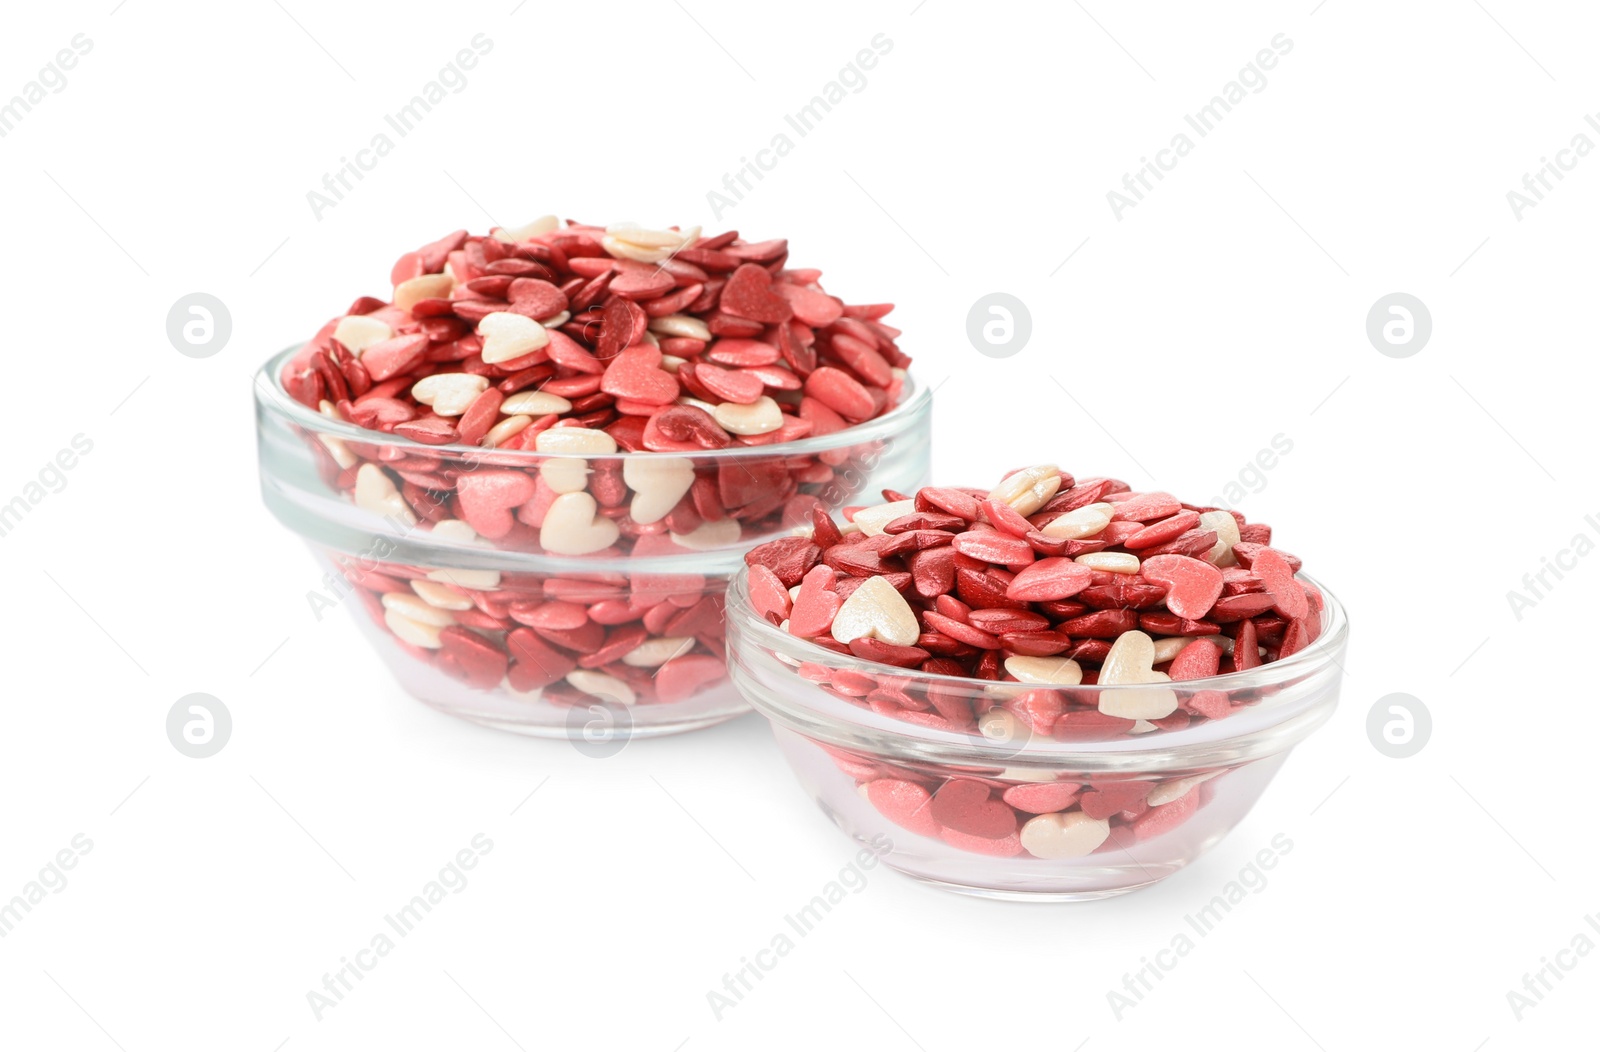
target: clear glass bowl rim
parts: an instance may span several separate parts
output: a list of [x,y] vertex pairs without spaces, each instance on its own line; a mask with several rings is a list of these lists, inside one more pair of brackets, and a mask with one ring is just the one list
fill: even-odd
[[[1330,716],[1337,690],[1321,691],[1301,705],[1284,708],[1268,705],[1183,729],[1101,742],[1031,741],[1019,746],[988,742],[971,733],[926,727],[846,703],[789,669],[791,677],[805,688],[789,692],[789,704],[774,704],[768,698],[745,696],[761,714],[806,736],[883,755],[942,763],[971,763],[1035,769],[1071,768],[1139,771],[1260,757],[1290,747]],[[729,582],[726,605],[730,672],[742,664],[737,649],[754,645],[796,659],[873,676],[886,675],[908,682],[908,692],[932,687],[957,688],[975,694],[994,688],[995,682],[920,672],[836,653],[787,633],[755,614],[748,596],[748,570],[745,566]],[[1342,603],[1319,582],[1302,572],[1298,577],[1318,587],[1324,598],[1324,630],[1312,644],[1287,658],[1244,671],[1172,684],[1180,690],[1218,689],[1227,693],[1282,685],[1336,668],[1348,637],[1348,621]],[[1019,694],[1035,688],[1085,695],[1092,706],[1102,691],[1149,690],[1148,685],[1076,686],[1003,683]]]
[[257,402],[278,417],[309,430],[350,441],[391,446],[433,456],[444,455],[453,459],[493,457],[493,466],[514,467],[524,460],[530,468],[550,459],[591,460],[615,460],[622,457],[665,458],[687,458],[697,462],[765,458],[823,453],[900,433],[910,420],[925,412],[931,404],[931,391],[907,371],[903,398],[883,415],[829,434],[787,442],[753,446],[732,446],[722,449],[656,452],[652,451],[600,454],[544,453],[527,450],[499,450],[476,445],[421,443],[400,435],[369,430],[349,422],[327,417],[292,398],[281,383],[283,368],[306,344],[294,344],[268,359],[255,374],[253,385]]

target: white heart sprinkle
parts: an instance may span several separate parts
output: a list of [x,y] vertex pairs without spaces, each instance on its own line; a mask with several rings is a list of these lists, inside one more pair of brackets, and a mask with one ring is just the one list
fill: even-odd
[[429,299],[449,299],[455,283],[450,273],[423,275],[406,280],[395,286],[393,292],[393,302],[396,307],[409,311],[419,302]]
[[783,414],[781,409],[771,397],[763,395],[755,403],[743,404],[727,402],[715,406],[711,413],[720,427],[732,434],[749,436],[765,434],[779,429],[783,423]]
[[508,396],[501,404],[500,411],[507,415],[527,415],[536,417],[552,414],[565,414],[571,410],[572,404],[567,398],[539,391],[522,391]]
[[332,338],[336,340],[354,355],[358,357],[366,348],[390,338],[393,333],[391,327],[381,320],[370,316],[348,315],[341,319],[333,331]]
[[1076,685],[1082,682],[1082,668],[1075,660],[1057,657],[1038,657],[1017,655],[1005,659],[1004,666],[1007,672],[1020,682],[1034,684]]
[[386,609],[384,617],[385,623],[396,637],[409,644],[428,649],[439,649],[442,645],[439,627],[413,620],[397,609]]
[[859,638],[874,638],[896,646],[913,646],[921,634],[917,616],[901,594],[883,577],[875,576],[866,579],[844,602],[835,616],[832,627],[832,635],[839,642],[847,644]]
[[1109,838],[1109,822],[1092,818],[1080,811],[1037,815],[1024,824],[1019,834],[1022,845],[1030,854],[1043,859],[1075,858],[1089,855]]
[[408,525],[416,523],[415,516],[393,482],[383,470],[371,463],[365,463],[358,470],[353,494],[356,505],[362,509],[384,517],[393,517]]
[[727,547],[736,543],[742,538],[742,527],[736,519],[725,518],[712,522],[705,522],[688,534],[670,533],[672,540],[680,546],[694,550],[713,550]]
[[1096,570],[1129,575],[1139,573],[1140,561],[1138,557],[1130,553],[1104,552],[1094,552],[1078,556],[1075,561]]
[[597,514],[597,503],[591,495],[585,492],[570,492],[557,497],[551,504],[544,517],[540,532],[540,544],[548,552],[561,555],[585,555],[604,550],[616,542],[620,534],[619,528],[613,520]]
[[885,526],[896,519],[915,512],[915,499],[907,499],[859,509],[854,515],[852,521],[865,536],[878,536],[882,534]]
[[686,458],[649,455],[627,457],[623,463],[623,480],[634,493],[630,507],[630,514],[635,523],[646,524],[659,521],[672,511],[691,487],[696,477],[692,461]]
[[519,358],[545,346],[550,342],[548,331],[538,322],[523,315],[511,312],[492,312],[479,321],[476,331],[482,339],[481,358],[485,363],[494,364]]
[[601,701],[609,701],[631,706],[637,700],[634,691],[623,681],[607,674],[591,670],[577,669],[567,674],[566,681],[579,690]]
[[1052,537],[1073,540],[1089,538],[1103,531],[1112,519],[1113,507],[1108,503],[1098,503],[1084,506],[1057,517],[1041,528],[1040,532]]
[[672,659],[683,655],[693,648],[696,640],[691,636],[685,637],[659,637],[648,640],[623,656],[623,663],[635,667],[657,667]]
[[560,229],[562,221],[555,215],[545,215],[519,227],[509,228],[496,228],[492,235],[498,240],[515,243],[529,240],[537,236]]
[[990,498],[1006,503],[1023,516],[1032,515],[1054,497],[1060,488],[1061,478],[1057,465],[1046,464],[1023,469],[1006,476],[991,492]]
[[1228,511],[1211,511],[1200,514],[1198,529],[1216,531],[1217,541],[1204,558],[1218,567],[1227,567],[1237,565],[1237,560],[1233,553],[1233,546],[1241,541],[1237,519]]
[[[1106,686],[1120,686],[1167,683],[1171,680],[1167,674],[1154,670],[1154,643],[1150,636],[1139,630],[1123,632],[1113,644],[1102,664],[1097,683]],[[1168,687],[1151,686],[1147,689],[1106,691],[1100,692],[1098,707],[1100,712],[1121,718],[1137,720],[1157,720],[1172,714],[1178,707],[1177,693]]]
[[413,385],[411,393],[416,400],[431,407],[437,415],[447,417],[458,416],[466,411],[476,397],[488,388],[488,378],[470,373],[439,373],[423,378]]
[[416,622],[437,627],[446,627],[456,622],[449,610],[431,605],[418,595],[401,592],[390,592],[384,594],[381,601],[386,610],[393,610]]

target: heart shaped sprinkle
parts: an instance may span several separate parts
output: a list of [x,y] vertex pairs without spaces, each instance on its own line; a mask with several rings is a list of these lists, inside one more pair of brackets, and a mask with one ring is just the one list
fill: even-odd
[[1012,835],[1017,829],[1016,814],[1003,801],[992,799],[989,786],[977,780],[957,778],[946,782],[933,796],[930,808],[934,820],[942,827],[967,835],[992,840],[999,840]]
[[540,544],[548,552],[560,555],[587,555],[606,549],[616,542],[621,531],[613,520],[597,514],[598,507],[594,498],[586,492],[569,492],[556,497],[544,515],[539,535]]
[[687,458],[647,455],[627,457],[623,462],[623,480],[634,493],[630,507],[630,516],[636,523],[645,524],[657,522],[664,518],[676,507],[693,484],[696,476],[693,462]]
[[1023,517],[1034,514],[1055,496],[1061,485],[1062,479],[1059,469],[1054,465],[1039,465],[1014,472],[1003,479],[990,493],[991,499],[1002,501]]
[[793,599],[793,607],[789,614],[789,632],[802,637],[814,637],[828,632],[844,602],[833,589],[836,575],[831,567],[820,563],[805,574]]
[[833,621],[831,632],[834,639],[845,644],[862,637],[874,638],[893,645],[909,647],[916,643],[921,634],[918,619],[902,595],[882,576],[866,578],[843,603]]
[[783,426],[785,417],[777,403],[770,396],[761,396],[752,404],[744,405],[733,402],[726,402],[716,405],[712,414],[717,424],[728,433],[743,436],[756,436],[776,431]]
[[467,472],[457,478],[457,491],[462,517],[478,534],[493,539],[509,533],[514,523],[513,510],[533,497],[535,492],[535,480],[527,474],[517,471],[490,471]]
[[721,292],[720,307],[725,313],[767,324],[778,324],[789,320],[794,312],[788,301],[772,291],[772,275],[764,268],[753,263],[745,263],[738,267],[728,278]]
[[1025,823],[1020,832],[1021,845],[1029,854],[1042,859],[1078,858],[1091,854],[1107,840],[1110,834],[1110,825],[1106,820],[1092,818],[1080,811],[1064,813],[1040,814]]
[[[1168,674],[1153,670],[1154,646],[1152,638],[1141,631],[1133,630],[1119,635],[1103,661],[1097,683],[1104,686],[1122,686],[1164,683],[1169,681]],[[1156,720],[1170,715],[1178,706],[1178,694],[1169,688],[1151,687],[1144,689],[1100,691],[1098,709],[1102,714],[1135,720]]]
[[411,387],[411,394],[417,401],[430,406],[437,415],[448,417],[461,415],[488,386],[488,378],[468,373],[436,373],[420,380]]
[[522,314],[498,310],[485,316],[477,324],[477,332],[482,341],[480,356],[485,363],[494,364],[520,358],[549,344],[551,338],[548,330],[538,322]]
[[606,366],[600,388],[608,394],[640,403],[663,406],[671,404],[680,394],[678,379],[660,368],[663,352],[647,344],[639,344],[620,351]]
[[864,787],[867,799],[878,811],[901,827],[921,835],[933,837],[938,835],[940,828],[931,811],[932,798],[925,788],[915,782],[884,778],[867,782]]
[[1179,617],[1197,620],[1205,617],[1221,594],[1223,586],[1223,573],[1211,563],[1180,555],[1159,555],[1144,560],[1140,572],[1145,579],[1167,587],[1165,602],[1168,610]]

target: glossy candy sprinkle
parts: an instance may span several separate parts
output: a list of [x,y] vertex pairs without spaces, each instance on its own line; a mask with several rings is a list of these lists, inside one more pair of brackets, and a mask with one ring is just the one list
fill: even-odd
[[[754,456],[763,448],[840,431],[894,409],[904,396],[908,359],[894,343],[898,332],[881,322],[889,306],[849,307],[822,289],[819,270],[788,268],[788,243],[623,224],[601,227],[546,218],[479,237],[460,230],[401,257],[391,270],[389,298],[363,297],[315,334],[280,374],[285,391],[308,407],[373,432],[371,443],[319,434],[329,479],[364,507],[407,525],[460,516],[497,547],[570,555],[627,556],[645,536],[670,535],[678,553],[739,545],[807,521],[814,507],[835,507],[862,486],[858,462],[880,455],[878,440],[832,454]],[[508,482],[493,494],[466,479],[480,470],[527,475],[539,488],[510,505]],[[738,462],[694,462],[692,454],[732,448],[748,455]],[[419,448],[464,445],[497,452],[493,459],[470,451]]]
[[[1174,689],[1173,684],[1252,668],[1309,646],[1320,632],[1321,594],[1295,576],[1299,560],[1257,541],[1216,548],[1218,538],[1241,535],[1236,512],[1186,507],[1166,492],[1140,493],[1113,479],[1076,480],[1051,464],[1011,471],[991,490],[929,487],[851,512],[856,531],[847,533],[821,517],[809,537],[789,537],[753,548],[745,560],[797,590],[786,622],[789,633],[897,668],[1043,687],[1102,686],[1094,710],[1063,709],[1036,697],[1010,704],[1024,727],[1073,735],[1143,733],[1227,714],[1212,692]],[[892,686],[876,705],[881,711],[975,730],[984,714],[964,698],[919,702]],[[1171,550],[1192,531],[1197,541]],[[1263,527],[1251,526],[1253,536],[1271,536]],[[768,597],[766,610],[783,605]]]

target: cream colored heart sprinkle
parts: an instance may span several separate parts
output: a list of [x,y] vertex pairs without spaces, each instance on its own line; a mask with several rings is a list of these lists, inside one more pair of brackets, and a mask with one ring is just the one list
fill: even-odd
[[395,518],[408,525],[416,523],[415,516],[392,481],[384,471],[371,463],[364,463],[358,470],[353,494],[356,505],[363,510],[382,516]]
[[675,248],[698,238],[698,227],[686,232],[667,229],[655,229],[643,227],[636,223],[624,222],[609,225],[606,229],[606,234],[635,246],[646,248]]
[[1075,660],[1057,657],[1042,657],[1017,655],[1005,659],[1004,666],[1007,672],[1020,682],[1034,684],[1076,685],[1082,682],[1082,668]]
[[1109,838],[1110,826],[1107,820],[1092,818],[1080,811],[1037,815],[1026,822],[1019,833],[1022,846],[1033,856],[1043,859],[1056,859],[1081,857],[1091,854]]
[[623,480],[634,494],[630,506],[630,515],[636,523],[647,524],[659,521],[672,511],[691,487],[695,479],[694,465],[687,457],[629,456],[623,462]]
[[617,447],[611,435],[604,431],[575,427],[553,427],[538,433],[535,442],[535,448],[539,453],[560,454],[603,455],[616,453]]
[[494,448],[499,446],[519,434],[532,423],[533,417],[526,415],[515,415],[502,420],[487,432],[480,442],[483,446]]
[[[1150,636],[1141,631],[1134,630],[1122,633],[1113,644],[1102,664],[1097,682],[1101,685],[1124,687],[1171,682],[1168,675],[1154,670],[1154,644]],[[1172,714],[1178,708],[1178,695],[1169,687],[1151,686],[1146,689],[1124,689],[1100,691],[1098,706],[1100,712],[1121,718],[1137,720],[1157,720]]]
[[635,667],[657,667],[672,659],[687,653],[695,645],[695,638],[691,636],[684,637],[659,637],[648,640],[623,656],[622,663]]
[[915,513],[915,499],[907,499],[859,509],[854,515],[852,521],[866,537],[882,535],[885,526],[896,519]]
[[601,701],[609,701],[625,705],[633,705],[637,699],[634,691],[623,681],[613,676],[593,670],[577,669],[567,674],[566,681],[575,688]]
[[550,338],[547,330],[538,322],[521,314],[501,311],[488,314],[478,322],[476,332],[482,338],[481,358],[485,363],[494,364],[519,358],[548,345]]
[[447,417],[459,416],[472,404],[473,400],[487,388],[489,382],[486,377],[470,373],[438,373],[426,377],[416,382],[411,389],[411,394],[417,401],[430,406],[437,415]]
[[415,594],[400,592],[389,592],[382,595],[382,605],[388,610],[394,610],[415,622],[440,627],[446,627],[456,622],[449,610],[431,605]]
[[1041,528],[1040,532],[1052,537],[1071,540],[1090,538],[1102,532],[1111,521],[1113,507],[1108,502],[1087,505],[1066,513],[1054,519]]
[[875,576],[866,579],[844,602],[835,616],[831,631],[836,641],[847,644],[859,638],[873,638],[897,646],[913,646],[921,635],[917,616],[901,594],[883,577]]
[[1078,556],[1075,561],[1096,570],[1130,575],[1138,573],[1141,564],[1138,557],[1130,553],[1104,552],[1094,552]]
[[594,498],[586,492],[569,492],[556,497],[546,512],[540,531],[540,544],[548,552],[560,555],[584,555],[604,550],[616,542],[620,534],[619,528],[613,520],[597,514],[598,507]]
[[457,568],[445,569],[441,568],[430,571],[427,576],[427,580],[452,585],[462,589],[492,590],[498,588],[500,581],[500,572],[496,570],[470,569]]
[[728,518],[711,522],[705,522],[688,534],[670,533],[672,540],[680,546],[694,550],[711,550],[724,548],[739,542],[742,536],[742,527],[737,520]]
[[766,434],[777,430],[782,426],[784,418],[781,408],[771,397],[763,395],[755,403],[743,404],[727,402],[717,405],[711,413],[720,427],[733,434],[748,436]]
[[460,544],[470,544],[478,541],[478,536],[475,530],[465,521],[454,519],[446,519],[435,522],[431,528],[432,535],[436,538]]
[[680,314],[674,314],[652,319],[648,326],[649,331],[665,336],[690,338],[709,342],[712,338],[712,334],[703,321],[692,316]]
[[1173,636],[1160,638],[1154,641],[1153,664],[1161,664],[1173,660],[1182,649],[1196,637]]
[[1217,532],[1217,540],[1206,556],[1206,560],[1219,567],[1228,567],[1237,565],[1237,561],[1232,550],[1234,545],[1240,543],[1240,533],[1237,521],[1230,512],[1224,510],[1205,512],[1200,515],[1198,528]]
[[1059,491],[1061,480],[1058,466],[1046,464],[1023,469],[1008,475],[991,491],[990,498],[1006,503],[1023,516],[1033,515]]
[[[346,469],[355,465],[359,460],[349,449],[343,440],[335,436],[318,433],[318,440],[327,450],[341,469]],[[319,403],[318,409],[320,414],[330,419],[343,421],[344,417],[335,404],[325,399]]]
[[330,335],[358,358],[365,349],[390,338],[393,334],[392,328],[382,320],[369,316],[349,315],[341,318]]
[[514,243],[526,241],[561,228],[562,224],[560,219],[553,215],[544,215],[518,227],[510,228],[496,228],[492,235],[499,240]]
[[397,638],[411,645],[427,649],[439,649],[442,645],[439,627],[413,620],[397,609],[385,609],[384,622]]
[[1185,796],[1195,787],[1223,773],[1219,771],[1212,771],[1161,784],[1155,787],[1147,796],[1146,803],[1152,807],[1158,806],[1178,800]]
[[393,306],[409,311],[419,302],[430,299],[448,299],[454,288],[454,278],[448,273],[423,275],[408,279],[395,286],[393,290]]
[[410,582],[413,591],[429,605],[443,610],[458,611],[470,609],[474,606],[471,599],[452,588],[438,582],[426,579],[417,579]]

